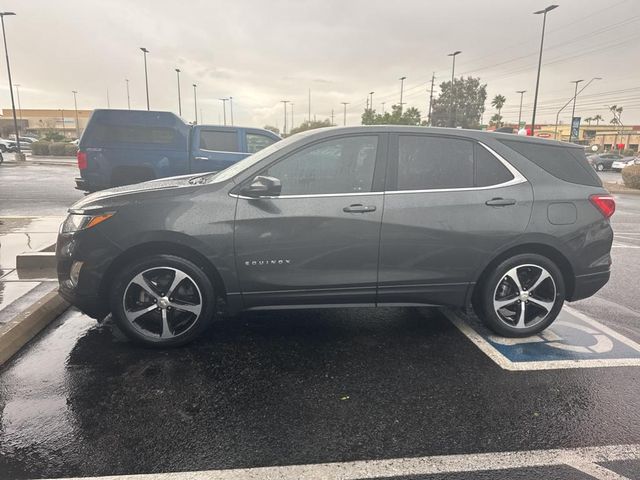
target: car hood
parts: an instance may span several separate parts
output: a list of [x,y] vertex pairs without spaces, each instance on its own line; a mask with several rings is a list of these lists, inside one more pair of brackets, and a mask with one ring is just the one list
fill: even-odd
[[80,200],[71,206],[69,210],[89,210],[96,211],[126,203],[138,201],[148,198],[155,198],[174,195],[183,193],[197,189],[202,186],[200,183],[190,183],[190,180],[202,176],[202,174],[196,175],[191,174],[165,178],[129,185],[112,188],[93,193]]

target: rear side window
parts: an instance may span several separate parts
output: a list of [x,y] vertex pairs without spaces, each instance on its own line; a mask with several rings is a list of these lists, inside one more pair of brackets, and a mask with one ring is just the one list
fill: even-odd
[[265,135],[252,133],[246,133],[247,149],[248,153],[255,153],[272,144],[276,141],[272,138]]
[[584,151],[578,148],[554,145],[545,145],[537,143],[522,141],[501,140],[502,143],[514,150],[555,177],[570,183],[593,186],[601,186],[601,182],[599,178],[592,168],[588,164]]
[[442,137],[413,135],[399,137],[397,190],[419,190],[453,188],[465,188],[474,186],[474,147],[472,142],[468,141]]
[[206,150],[228,152],[238,152],[238,136],[236,131],[226,131],[200,130],[200,142],[199,149]]
[[176,130],[166,127],[150,127],[131,125],[120,125],[100,124],[95,126],[93,133],[94,140],[103,144],[119,144],[123,143],[132,144],[143,144],[166,145],[174,143],[176,135]]
[[475,170],[476,180],[475,185],[481,187],[485,186],[498,185],[509,181],[514,178],[510,171],[492,154],[487,149],[477,143],[475,147],[476,153],[476,159]]

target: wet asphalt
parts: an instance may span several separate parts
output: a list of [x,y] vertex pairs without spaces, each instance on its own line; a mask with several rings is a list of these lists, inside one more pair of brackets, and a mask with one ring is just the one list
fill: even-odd
[[[253,313],[216,322],[204,337],[185,348],[168,350],[145,349],[127,342],[108,319],[102,326],[71,308],[0,371],[0,478],[33,478],[186,471],[441,455],[640,443],[640,367],[623,367],[514,372],[501,369],[435,309],[351,309]],[[635,293],[640,260],[640,235],[640,196],[620,196],[613,229],[623,233],[613,251],[615,265],[611,282],[594,298],[571,305],[635,341],[640,339],[640,303]],[[591,478],[568,467],[554,466],[533,471],[525,469],[476,475],[472,478]],[[31,213],[56,215],[69,193],[64,190],[51,202],[35,199]],[[640,477],[639,461],[614,464],[617,471],[631,478]],[[452,474],[418,478],[453,479],[472,477]],[[60,167],[62,172],[75,173],[74,169]]]

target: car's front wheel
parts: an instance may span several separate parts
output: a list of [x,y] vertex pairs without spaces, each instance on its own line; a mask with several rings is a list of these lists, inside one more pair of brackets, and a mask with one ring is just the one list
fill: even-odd
[[600,163],[599,162],[596,166],[596,170],[602,172],[600,171],[604,171],[604,165]]
[[538,333],[548,327],[558,316],[565,300],[565,286],[562,274],[556,264],[546,257],[535,254],[521,254],[501,262],[486,278],[481,286],[480,301],[481,318],[490,329],[504,337],[525,337]]
[[190,342],[205,330],[212,320],[215,310],[215,297],[212,283],[204,271],[190,260],[176,256],[159,254],[135,261],[118,275],[112,285],[110,299],[111,310],[116,323],[125,334],[134,341],[153,346],[179,346]]

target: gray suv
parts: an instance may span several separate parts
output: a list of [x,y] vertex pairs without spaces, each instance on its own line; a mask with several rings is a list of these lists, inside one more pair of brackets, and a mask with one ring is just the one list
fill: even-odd
[[132,339],[152,346],[182,345],[198,336],[222,310],[230,314],[248,310],[350,306],[446,306],[471,308],[498,334],[515,337],[529,336],[552,324],[564,302],[591,296],[610,279],[612,232],[609,221],[616,205],[587,161],[581,146],[505,134],[437,128],[382,126],[322,129],[293,135],[217,173],[173,177],[107,190],[87,196],[72,207],[60,231],[57,247],[60,294],[83,311],[99,320],[110,313],[119,327]]

